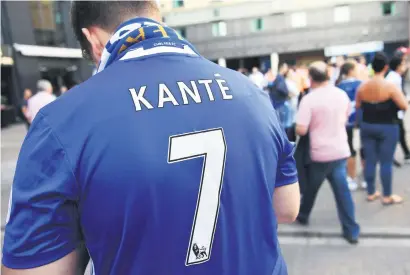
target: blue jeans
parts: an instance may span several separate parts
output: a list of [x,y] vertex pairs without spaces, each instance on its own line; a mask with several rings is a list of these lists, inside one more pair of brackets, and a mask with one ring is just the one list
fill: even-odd
[[392,171],[394,154],[399,138],[399,126],[395,124],[381,124],[361,123],[360,129],[361,137],[361,142],[364,150],[365,160],[365,179],[367,183],[367,191],[369,195],[373,195],[376,192],[375,185],[376,164],[380,161],[380,175],[383,188],[383,195],[387,197],[392,194]]
[[285,129],[286,129],[292,126],[293,122],[291,110],[291,108],[288,102],[286,101],[281,104],[279,104],[275,107],[281,126]]
[[346,159],[328,162],[313,162],[309,165],[308,172],[308,179],[305,191],[303,195],[298,219],[307,221],[313,207],[319,189],[323,181],[327,178],[330,183],[336,202],[339,219],[341,223],[344,236],[349,237],[356,238],[359,236],[360,228],[355,219],[355,214],[354,203],[349,189],[348,188],[347,178]]

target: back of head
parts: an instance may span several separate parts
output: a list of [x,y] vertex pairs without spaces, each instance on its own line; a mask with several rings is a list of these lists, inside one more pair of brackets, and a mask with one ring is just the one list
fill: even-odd
[[32,95],[32,91],[30,89],[26,88],[24,91],[24,95],[23,95],[25,100],[28,100]]
[[390,60],[389,65],[390,69],[394,71],[398,71],[397,70],[402,63],[403,61],[403,56],[400,56],[396,55]]
[[125,21],[137,17],[147,17],[158,21],[161,20],[159,8],[156,1],[73,1],[71,8],[71,21],[74,32],[81,46],[84,56],[90,58],[90,45],[83,33],[82,28],[98,27],[109,33],[113,33],[117,27]]
[[38,81],[37,82],[37,90],[38,92],[42,91],[45,92],[52,93],[53,90],[52,85],[48,80],[43,79]]
[[372,67],[375,73],[380,73],[386,70],[387,70],[388,60],[387,56],[382,52],[377,52],[374,57],[372,61]]
[[313,82],[320,83],[321,83],[325,82],[329,80],[328,68],[326,63],[322,61],[314,61],[309,67],[309,75]]
[[357,77],[355,71],[357,63],[355,60],[348,60],[347,62],[343,64],[340,70],[340,74],[338,80],[337,78],[336,84],[338,84],[344,79],[349,76],[352,77]]
[[289,69],[289,67],[287,63],[284,63],[280,65],[279,68],[279,73],[282,75],[286,75]]
[[252,73],[256,73],[260,71],[259,70],[257,67],[253,67],[252,69]]

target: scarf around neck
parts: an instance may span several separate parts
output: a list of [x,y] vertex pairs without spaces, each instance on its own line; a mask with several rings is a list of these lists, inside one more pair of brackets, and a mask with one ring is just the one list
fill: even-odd
[[103,51],[97,71],[97,73],[102,71],[107,67],[116,61],[124,57],[125,53],[132,51],[135,47],[147,49],[164,45],[168,47],[173,47],[181,49],[186,49],[187,47],[189,53],[199,55],[195,48],[178,33],[174,30],[151,19],[139,17],[127,21],[120,25],[114,33],[105,47]]

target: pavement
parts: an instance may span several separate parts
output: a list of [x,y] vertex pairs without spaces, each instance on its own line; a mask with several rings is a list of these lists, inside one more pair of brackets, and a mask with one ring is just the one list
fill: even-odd
[[[406,199],[402,205],[382,206],[380,202],[368,203],[365,199],[367,194],[363,191],[353,192],[357,219],[361,227],[362,236],[359,245],[353,246],[348,244],[340,237],[341,231],[337,215],[334,199],[329,184],[325,181],[320,191],[310,219],[310,225],[306,227],[295,224],[279,226],[279,238],[284,256],[288,266],[289,274],[318,275],[410,275],[410,165],[403,165],[403,168],[394,168],[393,191]],[[18,154],[26,132],[25,125],[15,125],[1,130],[1,246],[3,241],[5,219],[7,214],[9,194]],[[407,139],[410,143],[410,112],[408,111],[406,121]],[[399,148],[395,159],[401,160],[403,156]],[[378,182],[379,190],[382,186]]]
[[[393,192],[402,196],[406,200],[402,205],[384,206],[378,201],[370,203],[366,201],[366,192],[363,190],[352,192],[355,203],[357,221],[361,227],[361,234],[362,238],[380,237],[387,238],[410,238],[410,220],[409,216],[410,210],[410,165],[403,165],[400,169],[395,168],[393,174]],[[309,226],[305,227],[295,224],[279,226],[279,233],[286,236],[310,236],[314,237],[327,236],[337,236],[341,234],[341,229],[337,215],[335,201],[330,186],[329,182],[324,182],[319,193],[309,221]],[[381,192],[381,185],[379,179],[376,185]],[[402,159],[400,152],[398,152],[397,159]]]

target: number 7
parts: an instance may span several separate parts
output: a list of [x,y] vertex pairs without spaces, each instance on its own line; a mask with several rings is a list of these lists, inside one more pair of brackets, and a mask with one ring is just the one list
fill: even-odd
[[222,128],[218,128],[197,132],[188,133],[180,135],[171,136],[169,140],[168,159],[168,163],[174,163],[200,157],[204,158],[202,173],[196,208],[186,259],[186,266],[203,263],[209,260],[211,252],[218,216],[225,164],[227,146]]

